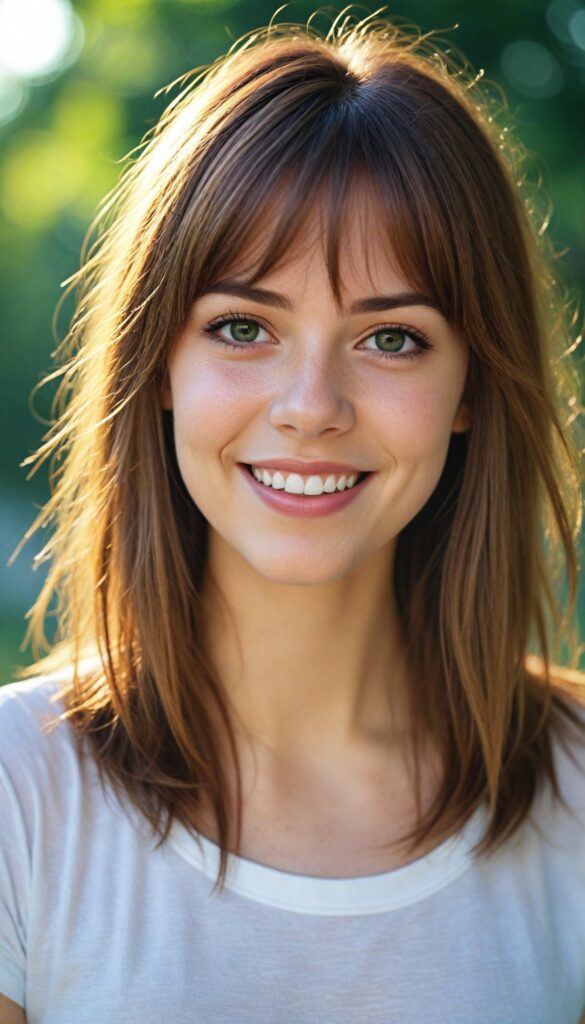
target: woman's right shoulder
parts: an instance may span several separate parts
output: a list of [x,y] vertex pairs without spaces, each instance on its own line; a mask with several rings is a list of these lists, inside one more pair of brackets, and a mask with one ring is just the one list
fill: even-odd
[[31,731],[38,731],[46,720],[60,714],[63,709],[63,704],[58,695],[66,679],[66,673],[52,673],[37,676],[24,680],[9,682],[0,686],[0,752],[5,743],[9,743],[11,736],[18,736]]
[[66,671],[33,677],[22,681],[10,682],[0,687],[0,773],[8,776],[14,785],[21,783],[26,787],[27,783],[54,771],[71,757],[76,746],[73,731],[68,722],[59,719],[66,706],[60,694],[68,675]]

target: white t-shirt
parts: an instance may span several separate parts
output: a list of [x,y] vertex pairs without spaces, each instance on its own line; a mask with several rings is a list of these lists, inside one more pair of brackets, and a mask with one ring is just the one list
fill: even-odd
[[577,1024],[585,1007],[585,775],[585,749],[575,742],[576,765],[559,746],[554,748],[563,792],[575,814],[567,814],[542,787],[533,813],[543,835],[529,821],[496,853],[478,861],[471,850],[481,837],[487,816],[481,807],[459,835],[444,842],[429,855],[399,869],[368,877],[329,879],[284,872],[243,859],[232,859],[226,891],[212,896],[219,848],[177,826],[160,849],[145,819],[101,789],[93,759],[77,754],[70,726],[64,723],[49,735],[42,732],[42,716],[59,708],[47,702],[56,680],[46,677],[0,687],[0,991],[25,1008],[28,1024],[342,1024]]

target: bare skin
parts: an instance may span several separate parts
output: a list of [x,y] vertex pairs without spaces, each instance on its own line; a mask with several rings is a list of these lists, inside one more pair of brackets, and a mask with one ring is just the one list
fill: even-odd
[[26,1018],[23,1009],[16,1003],[1,994],[0,995],[0,1024],[26,1024]]
[[[348,240],[341,253],[344,308],[337,308],[327,275],[319,233],[308,230],[284,263],[257,284],[287,297],[290,310],[213,291],[198,298],[171,354],[163,406],[173,409],[178,462],[187,488],[209,522],[205,635],[237,724],[245,793],[242,856],[286,870],[333,877],[376,873],[405,864],[405,852],[382,848],[414,825],[414,798],[405,747],[410,728],[403,644],[391,581],[397,536],[430,497],[441,475],[451,434],[468,429],[471,413],[463,398],[469,350],[436,308],[410,303],[384,312],[351,314],[348,308],[360,298],[414,290],[401,273],[396,256],[376,233],[376,211],[348,211]],[[265,506],[242,477],[238,464],[292,456],[344,462],[376,474],[362,495],[339,513],[316,519],[287,517]],[[246,350],[233,351],[212,341],[202,328],[213,319],[236,311],[240,320],[253,320],[260,329]],[[433,347],[411,358],[381,357],[376,337],[386,324],[403,328],[405,353],[420,352],[407,328],[422,331]],[[437,752],[429,741],[423,768],[425,804],[435,795],[441,773]],[[229,324],[216,330],[223,339],[235,340]],[[211,819],[200,830],[216,839]],[[236,269],[225,277],[243,279]]]
[[[412,851],[399,841],[414,825],[414,803],[410,773],[399,752],[387,746],[386,750],[363,748],[329,763],[325,772],[323,762],[282,764],[263,744],[242,741],[239,748],[244,794],[240,855],[250,860],[286,871],[319,877],[340,878],[376,874],[396,869],[424,855],[437,845],[436,839],[428,840]],[[423,811],[429,805],[439,781],[439,762],[429,748],[423,770]],[[210,808],[205,806],[194,822],[199,831],[217,843],[219,836]],[[235,792],[232,778],[231,793]]]

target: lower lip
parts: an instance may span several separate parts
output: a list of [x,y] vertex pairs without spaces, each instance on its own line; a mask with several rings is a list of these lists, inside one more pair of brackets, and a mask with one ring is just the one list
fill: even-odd
[[361,482],[348,489],[318,496],[299,496],[269,487],[258,482],[247,467],[240,463],[239,468],[251,486],[261,499],[269,506],[285,515],[312,518],[325,516],[343,509],[352,502],[363,492],[374,473],[370,472]]

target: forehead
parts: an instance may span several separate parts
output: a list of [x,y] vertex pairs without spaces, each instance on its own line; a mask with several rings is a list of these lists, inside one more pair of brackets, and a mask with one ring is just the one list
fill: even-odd
[[[292,238],[285,245],[277,247],[277,254],[260,276],[264,280],[281,278],[292,279],[301,286],[316,275],[320,278],[327,273],[339,276],[340,293],[366,293],[390,286],[419,288],[422,281],[409,278],[400,262],[387,209],[370,183],[363,181],[355,184],[345,198],[342,210],[332,216],[330,196],[321,191],[304,210],[298,212]],[[245,279],[250,282],[259,280],[257,274],[267,253],[283,215],[286,200],[276,195],[261,210],[243,248],[238,252],[224,269],[223,276]],[[333,268],[335,254],[339,265]]]

